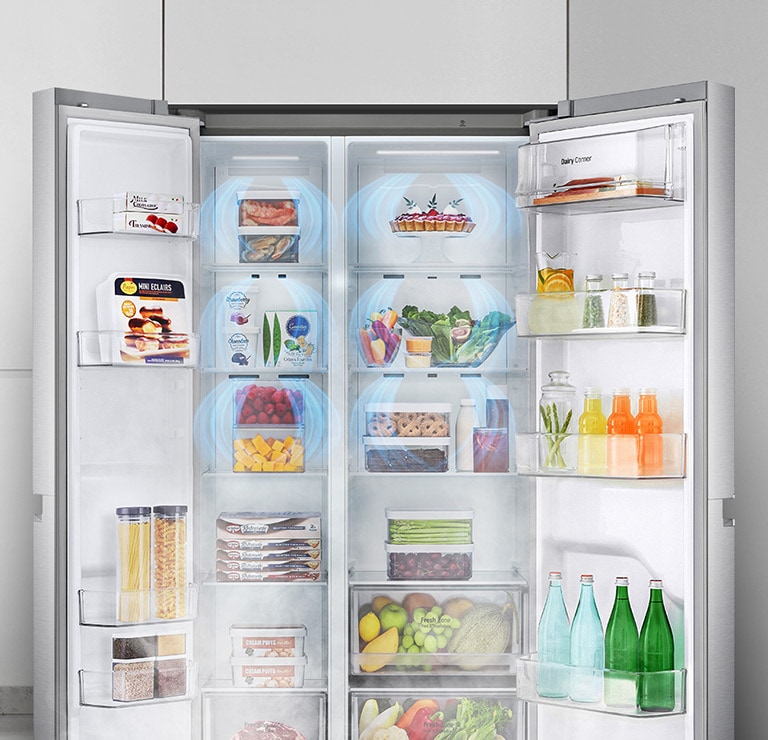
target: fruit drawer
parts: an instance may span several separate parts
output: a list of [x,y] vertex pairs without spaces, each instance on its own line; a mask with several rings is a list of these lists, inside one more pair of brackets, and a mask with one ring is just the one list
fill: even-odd
[[462,674],[469,671],[485,673],[512,673],[514,666],[514,656],[520,652],[520,591],[509,589],[436,588],[421,592],[393,585],[378,589],[366,587],[353,588],[351,601],[354,615],[350,643],[351,670],[353,674],[379,675],[430,672]]

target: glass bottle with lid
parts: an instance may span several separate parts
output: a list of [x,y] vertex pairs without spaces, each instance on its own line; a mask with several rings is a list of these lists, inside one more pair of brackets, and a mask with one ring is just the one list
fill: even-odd
[[606,326],[602,300],[602,295],[599,293],[603,275],[599,274],[588,274],[585,279],[586,285],[586,293],[584,303],[582,328],[601,328]]
[[614,273],[612,276],[612,290],[609,304],[608,323],[608,327],[625,327],[630,325],[629,304],[627,293],[629,286],[629,278],[628,273]]
[[656,273],[652,271],[645,271],[638,273],[637,308],[637,320],[638,326],[655,326],[657,323],[657,314],[656,297],[653,291]]
[[574,451],[569,449],[567,437],[574,433],[576,424],[576,388],[568,382],[570,373],[561,369],[549,373],[550,382],[542,386],[539,410],[539,420],[540,430],[544,435],[545,443],[542,447],[542,467],[549,469],[574,470],[576,462]]

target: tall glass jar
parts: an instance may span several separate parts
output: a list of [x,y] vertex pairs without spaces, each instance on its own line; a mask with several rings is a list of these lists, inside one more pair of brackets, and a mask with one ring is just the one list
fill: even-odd
[[586,293],[584,303],[582,328],[600,328],[605,327],[606,323],[602,299],[600,291],[603,276],[599,274],[590,274],[585,277],[586,287]]
[[574,470],[576,466],[576,451],[569,448],[568,437],[577,431],[576,388],[568,382],[569,372],[562,370],[549,372],[550,382],[542,386],[539,408],[539,425],[545,442],[541,450],[541,467],[551,470]]
[[627,273],[614,273],[612,276],[612,290],[609,303],[608,324],[609,327],[626,327],[630,325],[629,304],[627,293],[629,286],[629,277]]
[[150,616],[151,572],[152,561],[150,507],[120,507],[116,509],[118,558],[117,571],[118,590],[117,619],[122,622],[139,622],[147,620]]
[[186,524],[187,506],[157,506],[153,508],[154,526],[154,579],[156,610],[156,617],[160,619],[178,619],[186,616],[186,583],[187,535]]

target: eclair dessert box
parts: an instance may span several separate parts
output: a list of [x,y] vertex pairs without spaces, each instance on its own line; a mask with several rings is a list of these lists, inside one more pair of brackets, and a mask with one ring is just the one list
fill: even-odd
[[119,364],[132,363],[155,364],[193,364],[195,360],[190,331],[192,324],[192,308],[186,285],[181,276],[144,274],[114,273],[97,287],[97,309],[101,358],[101,362]]

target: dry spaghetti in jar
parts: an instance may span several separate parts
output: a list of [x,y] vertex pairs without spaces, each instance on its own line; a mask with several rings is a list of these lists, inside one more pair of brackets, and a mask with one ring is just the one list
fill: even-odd
[[153,508],[154,530],[154,581],[156,618],[161,619],[178,619],[186,616],[186,569],[187,547],[186,506],[157,506]]
[[118,563],[117,569],[118,591],[117,615],[120,622],[139,622],[147,620],[150,616],[151,572],[152,549],[151,544],[151,507],[120,507],[116,509],[117,523]]

